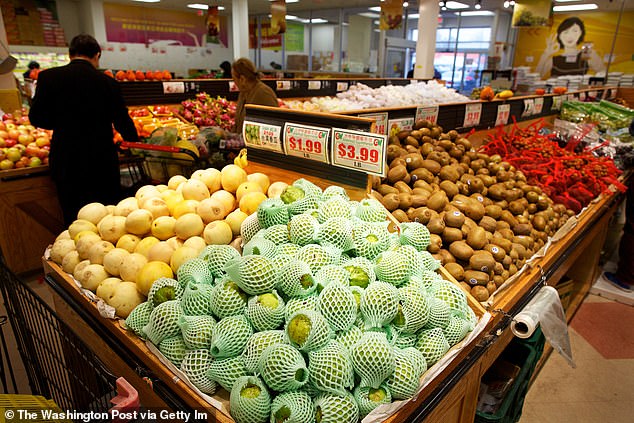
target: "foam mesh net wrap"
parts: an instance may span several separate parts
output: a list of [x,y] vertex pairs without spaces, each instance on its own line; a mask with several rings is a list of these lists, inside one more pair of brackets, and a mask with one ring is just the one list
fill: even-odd
[[390,244],[389,233],[387,229],[387,224],[379,223],[363,223],[355,225],[353,236],[356,252],[358,256],[364,257],[370,260],[374,260],[378,254],[387,250]]
[[331,185],[324,189],[322,195],[322,200],[325,200],[324,201],[337,196],[341,197],[346,200],[350,200],[346,190],[343,187],[335,185]]
[[228,245],[207,245],[200,254],[199,258],[203,259],[207,264],[212,274],[216,278],[220,278],[225,274],[224,269],[225,264],[231,259],[239,257],[240,253],[234,248]]
[[344,348],[350,353],[352,348],[361,338],[363,334],[362,330],[358,326],[353,326],[347,330],[341,331],[336,333],[335,340]]
[[217,358],[226,358],[238,356],[242,353],[247,342],[253,333],[252,327],[245,316],[231,316],[221,320],[213,327],[210,348],[211,354]]
[[388,283],[378,281],[368,286],[365,290],[361,298],[360,310],[363,316],[367,328],[380,328],[392,321],[397,314],[398,310],[399,297],[398,290],[395,286]]
[[250,295],[256,295],[268,292],[276,285],[276,270],[271,260],[267,257],[256,255],[246,255],[244,256],[230,260],[225,266],[225,270],[228,276],[244,291]]
[[375,274],[379,280],[389,283],[398,287],[402,286],[408,279],[411,272],[411,268],[408,264],[407,256],[394,251],[385,251],[378,255],[375,260]]
[[394,371],[395,365],[395,358],[392,347],[387,340],[385,332],[365,332],[362,336],[361,340],[352,347],[351,356],[355,372],[361,377],[360,386],[369,386],[377,389],[383,381]]
[[402,245],[398,244],[393,250],[393,251],[402,255],[406,257],[409,268],[412,274],[415,269],[419,269],[423,266],[422,259],[419,252],[413,246],[409,245]]
[[463,315],[467,315],[467,309],[469,308],[465,292],[459,287],[452,283],[447,281],[443,281],[436,285],[436,288],[433,293],[434,297],[441,299],[447,303],[451,309],[463,313]]
[[381,386],[377,389],[359,386],[355,387],[353,394],[354,398],[358,405],[360,417],[364,417],[367,415],[377,407],[382,404],[388,404],[392,402],[392,396],[390,391],[386,384],[381,384]]
[[285,304],[282,298],[281,298],[274,289],[271,293],[263,294],[259,296],[254,296],[249,299],[245,315],[251,324],[255,331],[260,331],[277,329],[284,322],[285,308]]
[[287,423],[312,423],[315,421],[313,401],[309,395],[303,391],[294,391],[290,392],[285,392],[278,395],[274,398],[271,404],[271,423],[276,423],[280,422]]
[[350,328],[356,319],[357,309],[357,305],[354,296],[347,286],[342,285],[338,282],[332,282],[322,290],[318,297],[318,309],[324,317],[330,326],[332,330],[337,331],[346,330]]
[[307,383],[309,376],[309,371],[306,365],[304,358],[300,352],[292,346],[287,344],[275,344],[266,348],[262,354],[258,364],[258,371],[262,378],[272,390],[283,392],[297,390]]
[[208,394],[213,394],[217,387],[217,383],[207,376],[207,371],[210,363],[213,359],[206,348],[187,352],[181,364],[181,369],[187,376],[191,383],[195,386],[202,392]]
[[187,348],[191,350],[202,349],[208,349],[211,341],[212,329],[216,322],[212,316],[190,316],[182,315],[178,322],[181,332],[183,340]]
[[253,373],[257,372],[259,359],[266,348],[271,345],[281,343],[289,343],[286,334],[283,330],[267,330],[269,331],[255,332],[248,340],[241,357],[244,363],[245,368],[248,372]]
[[445,337],[442,329],[438,328],[431,329],[424,329],[419,332],[417,342],[415,347],[424,354],[427,365],[431,367],[441,358],[443,357],[450,347]]
[[425,328],[442,328],[446,327],[449,322],[451,311],[448,304],[444,301],[440,299],[431,297],[430,300],[430,306],[429,317],[428,321],[425,326]]
[[401,332],[398,328],[394,328],[389,332],[390,337],[389,339],[391,344],[395,347],[403,349],[409,347],[414,347],[416,343],[417,339],[416,333],[411,333]]
[[442,277],[436,272],[427,270],[423,270],[418,276],[423,283],[428,293],[433,293],[435,289],[437,284],[443,281]]
[[439,268],[441,264],[439,260],[437,260],[427,251],[420,251],[419,254],[420,257],[423,265],[425,269],[429,271],[434,272]]
[[281,268],[277,274],[277,280],[276,287],[280,290],[282,294],[288,298],[306,297],[312,294],[316,289],[317,285],[309,264],[305,262],[295,258]]
[[354,370],[350,356],[346,348],[345,348],[335,340],[331,340],[328,344],[322,348],[308,353],[308,366],[310,377],[317,388],[322,391],[340,395],[345,395],[346,389],[351,389],[354,385]]
[[221,319],[227,317],[243,314],[245,313],[247,303],[246,301],[247,295],[240,289],[236,283],[227,278],[223,278],[212,289],[209,300],[210,308],[214,315]]
[[359,418],[359,411],[358,406],[352,394],[348,393],[342,396],[326,393],[318,396],[314,401],[316,413],[316,420],[322,423],[356,423]]
[[301,310],[291,315],[285,327],[285,331],[291,344],[303,352],[313,351],[323,347],[327,344],[333,334],[326,320],[319,312],[305,310]]
[[419,364],[405,351],[398,348],[394,348],[395,364],[394,370],[387,379],[386,383],[394,399],[406,399],[412,397],[416,392],[418,388],[420,375],[419,368]]
[[417,289],[410,287],[399,288],[399,312],[392,323],[402,331],[409,333],[415,333],[428,323],[430,311],[430,305],[427,296]]
[[149,300],[136,306],[128,316],[125,321],[127,327],[131,330],[138,336],[142,338],[146,338],[146,334],[143,332],[143,328],[148,324],[152,311],[154,308],[153,304]]
[[258,218],[257,213],[253,213],[243,220],[240,229],[240,233],[244,243],[249,242],[262,228],[260,225]]
[[275,254],[276,256],[283,255],[290,255],[291,257],[295,255],[299,249],[300,247],[299,245],[288,242],[283,244],[278,244],[277,247]]
[[291,243],[301,246],[314,242],[319,226],[318,220],[310,214],[304,213],[292,217],[288,225],[288,229],[289,239]]
[[349,273],[349,280],[348,284],[351,286],[358,286],[365,289],[370,284],[376,281],[376,276],[374,270],[374,265],[371,261],[364,257],[354,257],[343,262],[342,265]]
[[154,308],[150,315],[148,323],[142,330],[146,334],[148,339],[155,345],[159,345],[162,340],[168,338],[176,336],[180,334],[180,329],[178,325],[178,322],[183,312],[180,302],[177,300],[171,300],[163,303]]
[[262,237],[256,237],[251,239],[248,243],[243,246],[243,255],[259,255],[264,256],[270,259],[274,257],[275,251],[277,246],[274,242]]
[[400,225],[400,242],[404,245],[411,245],[420,251],[425,251],[430,243],[430,233],[426,226],[417,222],[402,222]]
[[357,206],[355,212],[355,216],[366,222],[384,222],[387,218],[387,211],[380,202],[375,199],[362,199]]
[[417,368],[417,373],[422,376],[426,372],[427,368],[427,363],[424,354],[413,346],[411,347],[401,348],[402,351],[407,354]]
[[354,247],[353,234],[353,224],[349,219],[342,217],[332,217],[321,224],[317,232],[316,239],[320,244],[329,244],[336,247],[342,251],[346,251]]
[[340,252],[340,251],[328,246],[324,246],[316,244],[308,244],[301,247],[295,255],[295,259],[300,260],[308,264],[312,272],[316,273],[323,267],[330,264],[337,264]]
[[181,336],[177,336],[175,337],[167,338],[161,341],[161,342],[158,346],[159,351],[172,363],[176,366],[180,368],[182,362],[187,352],[187,348]]
[[466,320],[462,318],[452,314],[447,325],[444,329],[443,327],[443,332],[448,343],[450,347],[456,344],[464,338],[471,329],[471,324]]
[[229,392],[231,392],[233,385],[238,378],[249,375],[244,365],[242,357],[241,356],[217,360],[212,360],[209,364],[207,371],[207,377],[220,385],[224,389]]
[[[286,254],[279,254],[274,257],[271,260],[272,263],[277,270],[276,275],[276,280],[279,276],[280,270],[287,264],[294,260],[294,255]],[[291,244],[285,244],[288,245],[293,245]]]
[[279,224],[268,227],[265,231],[263,235],[264,238],[273,242],[276,246],[290,242],[288,231],[288,224]]
[[210,299],[213,286],[206,284],[188,284],[185,289],[181,302],[184,314],[192,316],[195,315],[208,315],[212,314],[210,303]]
[[178,281],[182,287],[186,287],[189,284],[213,284],[214,280],[214,277],[209,266],[206,261],[200,258],[192,258],[183,263],[177,270],[177,277]]
[[302,310],[317,311],[317,303],[318,297],[314,294],[307,297],[301,298],[293,298],[289,299],[286,303],[285,316],[285,321],[288,322],[293,314],[298,311]]
[[[162,277],[154,281],[147,295],[148,301],[151,301],[154,307],[167,299],[177,300],[181,299],[184,291],[183,287],[176,279]],[[170,290],[169,294],[166,295],[165,290]],[[159,290],[161,290],[158,295]]]
[[268,228],[275,225],[284,225],[288,223],[289,219],[288,207],[280,198],[268,198],[261,202],[257,209],[257,218],[261,228]]
[[230,414],[237,423],[264,423],[269,420],[271,404],[271,398],[266,386],[260,378],[255,376],[244,376],[237,379],[234,383],[230,396]]
[[323,193],[321,188],[320,188],[315,184],[303,178],[295,180],[292,185],[300,188],[304,191],[306,195],[310,195],[317,198],[321,198]]
[[351,216],[351,211],[349,203],[347,200],[339,196],[335,196],[323,202],[318,205],[318,221],[323,224],[323,223],[332,218],[343,218],[348,221]]
[[349,282],[349,274],[347,270],[340,265],[331,264],[323,267],[315,274],[315,278],[317,282],[318,286],[318,290],[322,290],[332,282],[336,282],[346,286],[348,286]]

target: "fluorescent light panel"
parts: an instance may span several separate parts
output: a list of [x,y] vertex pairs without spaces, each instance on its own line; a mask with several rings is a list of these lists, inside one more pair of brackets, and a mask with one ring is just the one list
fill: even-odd
[[495,14],[494,12],[488,11],[484,11],[480,10],[478,11],[472,11],[458,12],[454,12],[455,15],[458,15],[460,12],[462,16],[494,16]]
[[577,2],[582,0],[554,0],[557,2]]
[[466,4],[454,1],[449,1],[445,3],[445,6],[449,9],[468,9],[470,6]]
[[412,14],[408,14],[407,19],[418,19],[419,17],[419,13],[416,13]]
[[[195,3],[193,4],[188,4],[187,7],[190,8],[204,10],[208,10],[209,6],[207,4]],[[223,6],[218,6],[218,10],[220,11],[225,10],[225,7]],[[137,1],[148,1],[146,0],[134,0]],[[152,0],[152,2],[157,1],[161,1],[159,0]]]
[[591,4],[583,4],[554,6],[553,9],[554,12],[574,11],[587,10],[593,10],[598,9],[598,5],[594,3],[589,3]]
[[360,16],[369,18],[376,19],[380,18],[380,15],[376,13],[365,12],[357,14]]
[[132,0],[136,2],[151,3],[156,3],[161,1],[159,0]]

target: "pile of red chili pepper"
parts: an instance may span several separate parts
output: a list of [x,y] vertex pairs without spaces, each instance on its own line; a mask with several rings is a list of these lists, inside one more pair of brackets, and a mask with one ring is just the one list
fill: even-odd
[[490,155],[499,155],[525,175],[528,183],[538,186],[556,202],[563,204],[577,213],[598,195],[608,192],[611,185],[623,192],[628,188],[617,180],[621,172],[610,158],[593,156],[592,150],[583,150],[578,153],[573,152],[578,143],[570,142],[562,149],[554,139],[554,134],[542,135],[540,131],[544,125],[543,121],[538,121],[522,130],[515,123],[507,133],[501,127],[486,145],[481,146],[480,151]]

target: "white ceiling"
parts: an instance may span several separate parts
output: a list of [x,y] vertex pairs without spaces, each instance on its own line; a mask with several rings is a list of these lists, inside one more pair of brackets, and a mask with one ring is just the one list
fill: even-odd
[[[299,2],[287,4],[287,14],[294,14],[314,10],[337,9],[342,7],[366,9],[366,8],[380,5],[380,0],[300,0]],[[195,13],[195,9],[187,8],[187,4],[196,3],[224,6],[225,10],[219,13],[228,16],[231,12],[232,0],[162,0],[157,3],[145,3],[128,0],[104,0],[105,2],[120,3],[155,8],[161,8],[183,10],[187,10]],[[569,0],[565,3],[558,3],[568,5],[578,3],[596,3],[599,7],[598,11],[618,11],[624,1],[626,10],[634,10],[634,0],[603,0],[581,1]],[[266,0],[248,0],[249,14],[270,14],[270,2]],[[512,11],[503,7],[504,0],[482,0],[482,10],[494,10],[498,9]],[[412,14],[418,11],[417,0],[409,1],[408,9]],[[457,0],[470,6],[470,9],[462,10],[474,10],[475,0]],[[447,11],[448,14],[455,11]]]

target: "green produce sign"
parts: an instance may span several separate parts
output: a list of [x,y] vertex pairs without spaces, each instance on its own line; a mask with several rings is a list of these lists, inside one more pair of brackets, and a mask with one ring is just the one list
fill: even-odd
[[291,23],[287,22],[287,29],[285,35],[285,47],[286,51],[304,51],[304,24]]

